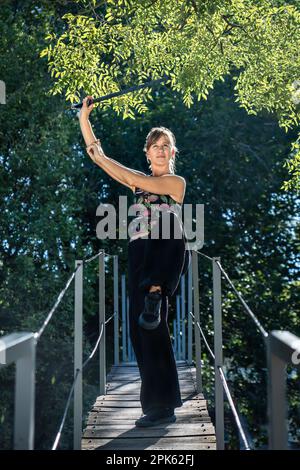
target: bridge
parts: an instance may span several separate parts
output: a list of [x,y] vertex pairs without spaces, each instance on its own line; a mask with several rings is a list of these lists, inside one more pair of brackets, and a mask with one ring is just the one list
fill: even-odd
[[[52,451],[58,449],[68,412],[73,398],[73,449],[100,450],[224,450],[224,399],[227,399],[240,439],[240,450],[254,450],[251,437],[245,428],[244,420],[240,417],[229,386],[223,361],[222,292],[222,278],[227,282],[246,313],[253,321],[265,347],[268,376],[268,449],[288,449],[288,440],[286,386],[286,367],[289,363],[299,370],[300,338],[287,331],[266,331],[241,294],[236,288],[222,265],[219,257],[212,258],[197,250],[192,251],[192,261],[186,276],[182,276],[180,282],[180,293],[176,297],[176,317],[173,321],[172,329],[173,347],[176,360],[183,403],[182,407],[176,409],[177,419],[175,423],[143,429],[135,427],[134,422],[141,414],[139,399],[140,379],[129,335],[128,313],[129,301],[127,294],[125,273],[119,276],[119,256],[108,254],[101,250],[95,256],[82,260],[76,260],[74,270],[39,330],[35,332],[14,332],[0,338],[0,368],[15,363],[14,449],[34,449],[35,413],[35,393],[36,351],[40,339],[67,291],[71,286],[75,289],[74,306],[74,377],[57,434],[53,439]],[[83,362],[83,274],[85,265],[96,261],[99,266],[99,334],[93,350],[87,359]],[[205,334],[205,325],[201,323],[199,289],[199,257],[203,263],[210,263],[212,267],[212,294],[214,330],[213,345],[209,343]],[[82,382],[84,370],[96,353],[99,354],[99,393],[83,427],[83,391]],[[214,368],[214,423],[209,416],[207,402],[203,394],[202,359],[202,348],[206,348]],[[113,313],[107,318],[106,312],[105,281],[106,265],[111,259],[113,263]],[[114,336],[114,362],[110,371],[106,372],[106,328],[109,322],[113,322]]]

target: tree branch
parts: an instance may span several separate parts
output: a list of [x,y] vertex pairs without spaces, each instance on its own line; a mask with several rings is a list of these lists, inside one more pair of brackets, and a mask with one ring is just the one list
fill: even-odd
[[221,16],[224,20],[228,26],[231,26],[230,30],[228,31],[230,31],[234,28],[241,28],[246,34],[247,32],[244,27],[244,26],[241,25],[237,23],[234,23],[228,20],[229,16],[227,15],[221,15]]

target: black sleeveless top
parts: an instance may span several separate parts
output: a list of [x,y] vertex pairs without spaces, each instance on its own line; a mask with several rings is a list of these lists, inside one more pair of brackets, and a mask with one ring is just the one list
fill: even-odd
[[[170,214],[170,225],[171,237],[174,230],[174,222],[176,222],[183,237],[185,238],[183,223],[181,217],[182,204],[177,202],[169,195],[158,195],[139,188],[135,188],[134,195],[134,209],[137,211],[138,215],[134,220],[134,232],[130,237],[130,242],[138,238],[151,238],[151,232],[153,232],[155,226],[161,224],[162,213],[166,213]],[[157,227],[156,230],[161,230],[161,227]]]

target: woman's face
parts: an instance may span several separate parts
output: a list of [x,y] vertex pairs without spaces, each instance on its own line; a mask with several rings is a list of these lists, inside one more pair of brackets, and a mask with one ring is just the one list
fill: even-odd
[[171,158],[174,158],[175,151],[168,137],[163,134],[157,141],[150,146],[146,153],[147,158],[150,160],[152,170],[169,171],[169,162]]

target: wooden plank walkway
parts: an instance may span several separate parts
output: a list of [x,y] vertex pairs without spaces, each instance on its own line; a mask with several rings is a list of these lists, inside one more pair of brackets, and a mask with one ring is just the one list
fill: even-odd
[[87,424],[82,437],[82,450],[89,450],[216,450],[215,430],[207,411],[207,403],[202,394],[196,392],[196,370],[183,361],[178,361],[177,366],[183,405],[175,410],[177,419],[175,423],[158,425],[148,428],[137,428],[134,421],[143,414],[141,408],[139,399],[140,395],[140,379],[137,365],[132,363],[125,363],[118,366],[113,366],[107,377],[106,395],[98,397],[87,419]]

